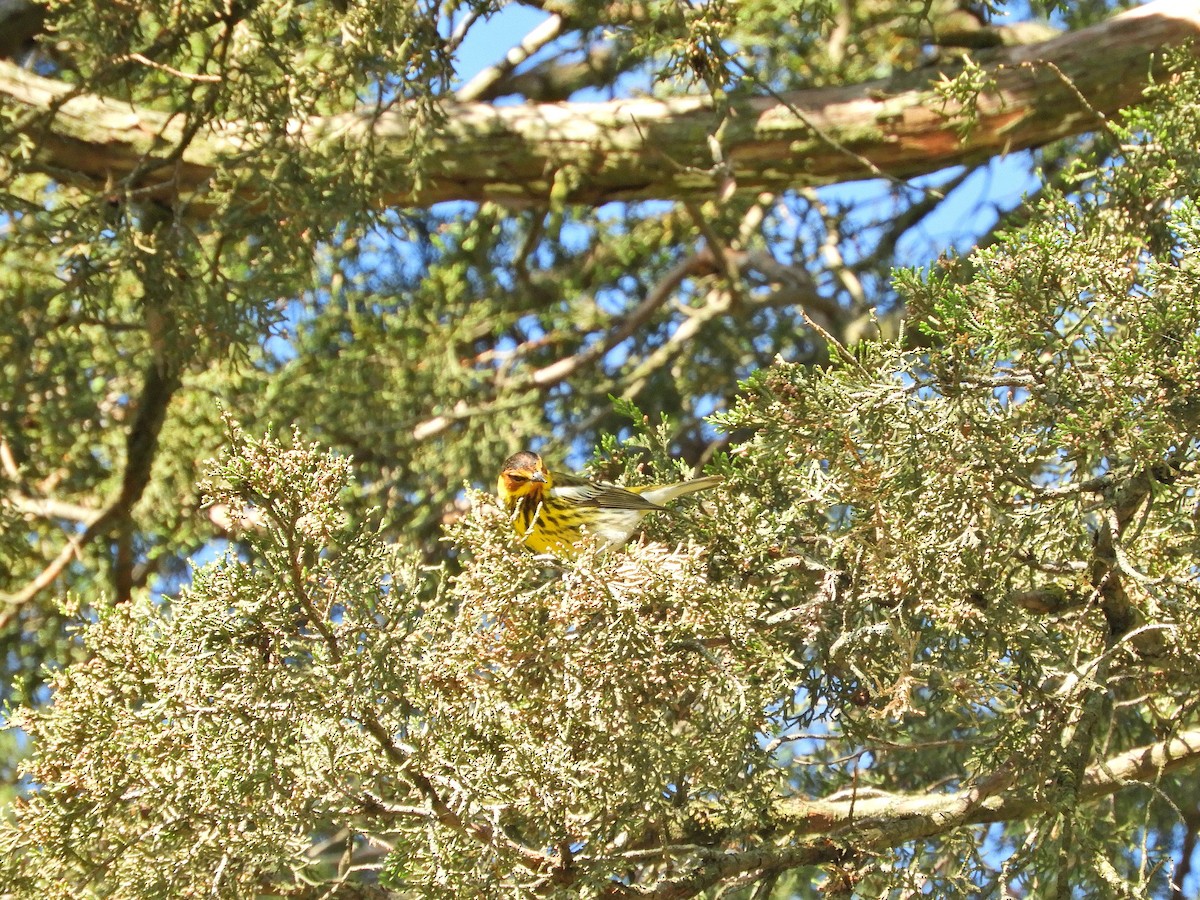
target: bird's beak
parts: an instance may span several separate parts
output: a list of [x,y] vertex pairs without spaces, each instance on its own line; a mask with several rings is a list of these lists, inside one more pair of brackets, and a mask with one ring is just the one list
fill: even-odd
[[546,483],[546,479],[545,475],[540,471],[534,471],[529,480],[532,482]]

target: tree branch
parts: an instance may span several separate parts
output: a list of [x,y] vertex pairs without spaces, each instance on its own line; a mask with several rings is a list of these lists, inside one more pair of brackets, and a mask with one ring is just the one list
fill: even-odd
[[1200,829],[1200,810],[1192,809],[1186,813],[1184,821],[1185,833],[1181,845],[1179,857],[1172,880],[1172,892],[1170,900],[1186,900],[1183,888],[1184,883],[1191,873],[1193,859],[1197,845],[1198,829]]
[[411,755],[397,744],[386,728],[372,713],[365,711],[359,714],[358,721],[377,742],[385,754],[401,771],[403,776],[428,803],[432,817],[445,826],[475,839],[481,843],[511,852],[530,870],[541,871],[553,866],[553,859],[514,841],[500,828],[488,822],[464,818],[447,803],[429,776],[417,768]]
[[559,15],[555,14],[537,26],[516,46],[509,50],[504,59],[499,63],[481,72],[456,92],[456,99],[461,102],[472,102],[479,99],[517,67],[561,35],[565,24],[563,18]]
[[[511,204],[546,202],[558,170],[573,171],[565,202],[592,204],[646,198],[709,198],[730,178],[740,190],[767,191],[872,177],[877,170],[900,179],[1031,147],[1098,127],[1097,115],[1106,117],[1139,100],[1149,80],[1161,72],[1161,51],[1200,37],[1200,0],[1159,0],[1092,27],[1037,44],[991,51],[982,70],[992,84],[976,101],[977,122],[965,140],[957,135],[967,110],[935,91],[954,66],[924,68],[898,79],[731,102],[723,135],[723,165],[714,166],[708,139],[716,124],[713,101],[705,97],[639,98],[592,104],[531,104],[509,107],[447,102],[437,133],[426,139],[427,163],[419,174],[402,158],[380,168],[380,205],[421,205],[446,200],[495,200]],[[220,167],[253,165],[256,133],[238,121],[213,122],[164,171],[153,162],[171,156],[184,127],[167,113],[96,96],[76,95],[78,88],[39,77],[0,61],[0,95],[27,112],[17,130],[37,138],[50,117],[44,139],[37,140],[40,164],[96,187],[140,175],[121,186],[164,201],[190,196],[194,213],[204,213],[203,191]],[[383,113],[367,110],[294,122],[288,131],[297,148],[322,147],[330,143],[402,147],[410,136],[409,111],[402,105]],[[243,200],[256,201],[256,178],[241,179]]]
[[472,99],[483,101],[491,101],[504,96],[518,95],[526,100],[540,102],[559,102],[567,100],[573,93],[586,88],[599,88],[610,84],[613,79],[634,64],[636,57],[617,45],[612,43],[587,49],[584,59],[564,62],[560,59],[546,60],[521,73],[509,74],[494,82]]
[[683,280],[689,277],[710,273],[714,270],[715,258],[711,250],[703,250],[682,260],[673,267],[641,302],[627,314],[621,322],[609,332],[605,339],[569,357],[560,359],[533,372],[528,379],[530,384],[544,390],[564,380],[575,372],[601,358],[612,349],[635,333],[667,301]]
[[[548,364],[524,376],[507,387],[513,393],[531,390],[545,391],[558,384],[600,359],[612,349],[631,336],[665,304],[684,279],[714,272],[715,260],[711,251],[703,250],[685,258],[671,268],[642,301],[613,326],[604,339],[571,355]],[[440,434],[456,422],[478,413],[479,409],[461,401],[451,413],[438,415],[417,423],[412,430],[413,440],[424,441]]]
[[[905,834],[893,844],[944,831],[944,823],[958,817],[957,824],[986,824],[1028,817],[1044,811],[1044,803],[1035,799],[1027,789],[1017,788],[1007,793],[975,798],[975,787],[956,792],[941,794],[852,796],[835,800],[784,799],[776,803],[776,812],[788,825],[792,833],[830,835],[871,826],[891,834]],[[1081,802],[1107,797],[1129,784],[1151,780],[1186,769],[1200,763],[1200,728],[1183,732],[1171,739],[1132,749],[1088,767],[1081,778],[1078,797]]]
[[126,456],[121,488],[116,495],[104,508],[93,513],[80,533],[70,538],[56,557],[22,589],[11,594],[0,594],[0,631],[7,627],[23,606],[49,587],[87,544],[129,513],[140,498],[149,480],[159,437],[170,401],[179,384],[179,377],[166,371],[158,360],[152,360],[147,369],[135,419],[126,438]]
[[98,511],[92,507],[60,500],[52,497],[33,497],[11,490],[5,497],[13,509],[30,516],[47,519],[65,519],[73,522],[86,524],[94,520]]
[[[785,799],[776,803],[776,815],[786,829],[797,836],[820,834],[817,838],[783,849],[768,848],[720,854],[702,862],[686,875],[661,882],[647,891],[615,885],[610,894],[616,896],[642,895],[661,900],[679,900],[696,895],[724,879],[745,872],[762,871],[767,872],[839,862],[850,857],[879,852],[905,843],[945,833],[956,827],[1022,819],[1048,811],[1048,802],[1038,800],[1026,789],[1015,788],[1005,793],[988,794],[988,789],[975,786],[960,791],[933,795],[854,794],[834,800]],[[1200,730],[1192,730],[1158,743],[1129,750],[1085,769],[1076,799],[1083,803],[1105,797],[1132,783],[1151,781],[1200,763]]]

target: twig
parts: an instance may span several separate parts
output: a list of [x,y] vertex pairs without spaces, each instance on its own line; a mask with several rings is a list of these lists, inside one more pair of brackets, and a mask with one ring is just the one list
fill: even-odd
[[685,201],[683,205],[696,227],[704,238],[708,249],[712,254],[719,270],[724,275],[734,303],[742,302],[739,272],[736,264],[718,235],[713,230],[702,210],[693,202]]
[[445,46],[445,52],[454,53],[465,39],[469,30],[480,16],[480,9],[472,8],[467,10],[464,16],[454,28]]
[[868,306],[861,281],[845,262],[840,246],[842,238],[840,225],[837,218],[820,198],[815,189],[809,188],[800,191],[822,219],[826,234],[821,244],[820,252],[827,266],[850,296],[855,308],[864,309]]
[[535,371],[528,379],[531,385],[542,389],[559,383],[584,366],[594,362],[637,331],[670,297],[672,293],[684,279],[711,266],[712,258],[704,253],[691,255],[675,265],[654,288],[608,335],[604,340],[577,354],[554,362]]
[[887,264],[890,268],[894,263],[895,250],[900,238],[921,222],[938,208],[949,195],[979,170],[978,166],[964,166],[961,171],[942,183],[937,190],[929,193],[907,207],[904,211],[888,220],[887,229],[882,235],[869,255],[860,261],[859,266]]
[[870,375],[854,355],[835,337],[813,319],[802,305],[798,305],[796,308],[801,317],[809,327],[824,339],[837,353],[843,360],[854,368],[865,377],[870,378]]
[[10,505],[20,512],[41,518],[50,518],[65,519],[85,525],[94,521],[100,511],[94,508],[55,499],[31,497],[11,491],[6,497]]
[[118,65],[128,62],[135,62],[145,66],[188,81],[218,84],[223,80],[223,75],[210,74],[188,73],[163,63],[155,61],[141,53],[133,52],[114,58],[112,62]]
[[819,140],[837,152],[855,161],[873,176],[889,182],[906,189],[926,193],[937,193],[935,189],[929,188],[922,189],[896,176],[886,172],[865,156],[855,152],[819,127],[798,107],[770,85],[766,83],[737,59],[730,60],[754,84],[763,89],[765,93],[786,109],[810,131]]
[[505,847],[519,857],[527,868],[534,871],[542,871],[554,865],[550,857],[515,842],[497,828],[486,822],[467,821],[448,805],[430,777],[414,767],[412,755],[397,745],[386,727],[370,713],[365,712],[358,717],[358,721],[375,740],[389,759],[400,768],[402,775],[429,802],[431,815],[443,825],[470,836],[485,844]]
[[[1093,116],[1102,129],[1114,142],[1119,147],[1121,143],[1121,137],[1114,132],[1110,120],[1103,113],[1096,109],[1081,91],[1075,83],[1055,62],[1044,58],[1020,63],[1017,67],[1033,69],[1039,66],[1043,66],[1051,71],[1077,100],[1083,108]],[[1002,64],[999,69],[1006,68]]]
[[475,101],[518,66],[545,46],[560,36],[566,23],[562,15],[554,14],[529,32],[517,46],[510,49],[502,61],[482,71],[456,92],[456,100],[463,103]]

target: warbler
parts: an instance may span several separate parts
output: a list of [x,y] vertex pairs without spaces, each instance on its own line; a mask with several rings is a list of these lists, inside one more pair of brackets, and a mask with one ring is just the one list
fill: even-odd
[[539,454],[524,450],[509,457],[503,464],[497,483],[498,494],[506,509],[513,514],[514,528],[533,552],[572,555],[578,551],[577,545],[585,535],[606,546],[620,546],[628,540],[642,519],[649,513],[666,509],[662,504],[675,498],[712,487],[722,480],[721,476],[710,476],[673,484],[624,487],[548,470]]

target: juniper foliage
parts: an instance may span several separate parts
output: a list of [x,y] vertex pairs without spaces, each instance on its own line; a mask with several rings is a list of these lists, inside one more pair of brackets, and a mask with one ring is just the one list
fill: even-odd
[[[0,895],[13,897],[814,896],[839,891],[860,895],[1165,897],[1186,889],[1196,818],[1199,495],[1200,271],[1197,267],[1200,77],[1180,53],[1138,110],[1040,153],[1044,185],[965,251],[898,268],[896,244],[939,203],[935,192],[900,190],[875,222],[811,189],[773,196],[581,209],[550,190],[542,208],[378,209],[379,167],[408,164],[422,179],[457,74],[452,23],[486,22],[496,4],[289,4],[54,6],[37,65],[78,88],[173,113],[196,141],[222,121],[247,124],[244,157],[222,161],[207,189],[176,208],[42,167],[20,107],[4,109],[11,132],[0,334],[1,627],[10,677],[6,817],[0,827]],[[605,78],[659,78],[658,91],[711,97],[718,112],[744,95],[850,82],[919,65],[949,10],[938,4],[546,3],[574,40],[476,90],[487,100],[544,69],[586,88],[579,59],[611,50]],[[482,484],[528,434],[553,457],[596,446],[592,474],[627,483],[677,480],[704,466],[725,483],[651,519],[634,545],[564,560],[529,555]],[[335,133],[297,147],[296,122],[363,109],[405,102],[413,117],[403,160]],[[970,64],[948,93],[986,89]],[[1073,27],[1103,14],[1099,4],[1071,9]]]

